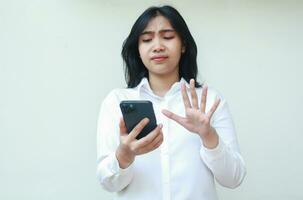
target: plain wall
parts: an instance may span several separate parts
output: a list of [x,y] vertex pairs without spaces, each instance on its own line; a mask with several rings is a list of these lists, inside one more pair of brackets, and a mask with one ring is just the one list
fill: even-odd
[[198,61],[201,79],[221,91],[228,100],[235,123],[242,153],[247,165],[247,177],[239,188],[232,190],[218,186],[218,192],[221,199],[228,200],[283,200],[287,199],[296,200],[303,199],[302,184],[303,125],[302,121],[303,105],[302,75],[303,53],[303,1],[242,1],[238,0],[206,1],[143,1],[61,0],[26,0],[0,0],[0,199],[7,200],[24,199],[28,200],[95,199],[109,200],[113,195],[102,190],[95,178],[96,160],[96,126],[100,103],[110,90],[117,87],[125,87],[122,60],[120,54],[122,44],[137,17],[149,6],[169,3],[177,8],[186,20],[198,46]]

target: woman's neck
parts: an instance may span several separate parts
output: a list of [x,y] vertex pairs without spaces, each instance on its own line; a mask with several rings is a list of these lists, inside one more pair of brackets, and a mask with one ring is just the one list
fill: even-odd
[[172,74],[168,76],[163,76],[159,75],[149,74],[149,83],[151,88],[154,93],[155,94],[162,97],[166,94],[174,83],[179,81],[179,75],[178,73],[176,74]]

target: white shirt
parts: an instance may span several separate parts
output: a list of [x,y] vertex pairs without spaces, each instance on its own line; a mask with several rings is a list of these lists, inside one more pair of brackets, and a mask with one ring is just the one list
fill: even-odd
[[[213,149],[208,149],[204,147],[200,137],[196,134],[190,132],[174,121],[169,119],[161,113],[161,109],[167,109],[181,116],[186,116],[181,94],[181,83],[186,81],[183,79],[173,85],[164,97],[156,96],[152,91],[146,78],[143,78],[140,84],[136,88],[120,89],[115,89],[109,93],[102,103],[98,120],[97,139],[97,178],[104,189],[112,192],[116,192],[115,199],[118,200],[218,200],[216,192],[214,179],[223,186],[230,188],[235,188],[241,183],[245,175],[246,171],[243,160],[240,154],[234,126],[228,107],[226,100],[216,91],[209,86],[206,107],[206,112],[211,108],[217,96],[222,100],[211,120],[211,126],[216,129],[219,136],[219,143],[217,147]],[[162,145],[157,149],[151,152],[136,157],[134,162],[127,169],[121,169],[115,155],[115,152],[119,144],[119,120],[122,115],[119,105],[121,100],[150,100],[153,104],[157,122],[163,124],[163,130],[164,139]],[[202,88],[195,88],[200,101]],[[186,83],[188,89],[190,84]]]

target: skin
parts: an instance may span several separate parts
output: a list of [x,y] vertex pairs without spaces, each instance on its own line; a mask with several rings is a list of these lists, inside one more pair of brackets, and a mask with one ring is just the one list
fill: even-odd
[[214,113],[219,105],[221,99],[216,99],[210,110],[206,114],[205,110],[206,106],[207,92],[208,89],[207,86],[203,86],[202,93],[200,108],[198,102],[198,97],[196,93],[195,86],[195,82],[192,78],[190,81],[190,92],[192,100],[191,103],[187,94],[185,84],[182,84],[182,89],[181,89],[183,101],[185,109],[186,116],[184,117],[179,116],[167,110],[163,109],[162,113],[169,118],[175,121],[185,128],[189,131],[198,134],[202,140],[205,147],[211,149],[215,148],[218,144],[218,136],[214,128],[210,124],[211,118]]
[[[152,91],[159,96],[164,96],[174,83],[179,81],[179,61],[182,54],[186,49],[182,44],[181,38],[173,28],[168,20],[164,17],[160,15],[150,20],[147,26],[139,38],[139,52],[143,63],[149,71],[149,81]],[[181,91],[186,114],[184,118],[166,110],[161,111],[167,117],[175,121],[191,132],[199,135],[202,140],[205,147],[212,149],[218,145],[218,136],[214,128],[210,127],[210,119],[221,101],[217,99],[210,110],[206,113],[205,111],[207,95],[207,87],[203,87],[201,101],[199,107],[198,99],[194,85],[195,85],[193,78],[190,82],[190,94],[192,99],[191,103],[188,97],[185,84],[182,85]],[[120,168],[124,169],[131,165],[134,161],[136,156],[150,152],[158,148],[163,142],[162,124],[160,124],[149,134],[139,140],[135,138],[147,124],[149,120],[146,118],[139,122],[135,128],[128,134],[122,117],[119,124],[120,130],[120,143],[116,151],[116,156],[118,160]],[[157,57],[160,59],[152,59]]]
[[[183,52],[185,49],[182,44],[181,39],[177,32],[173,28],[170,23],[165,17],[161,16],[157,16],[150,21],[145,29],[140,36],[138,45],[139,49],[139,53],[143,63],[147,69],[149,73],[149,79],[151,87],[155,94],[159,96],[164,96],[166,92],[170,89],[171,85],[178,81],[179,81],[179,62],[183,48]],[[164,56],[166,60],[160,60],[151,59],[156,56]]]

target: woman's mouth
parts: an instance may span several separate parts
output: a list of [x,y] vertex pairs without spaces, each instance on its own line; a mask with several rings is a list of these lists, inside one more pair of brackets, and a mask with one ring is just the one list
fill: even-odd
[[169,57],[167,56],[153,56],[151,59],[158,62],[161,61],[163,61]]

